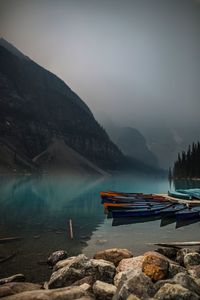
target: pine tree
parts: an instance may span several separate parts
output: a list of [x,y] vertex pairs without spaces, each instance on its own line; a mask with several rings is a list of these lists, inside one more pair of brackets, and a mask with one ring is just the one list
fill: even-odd
[[195,178],[200,177],[200,142],[196,143],[198,144],[193,143],[191,147],[189,144],[188,150],[178,154],[178,157],[174,164],[172,175],[175,178]]

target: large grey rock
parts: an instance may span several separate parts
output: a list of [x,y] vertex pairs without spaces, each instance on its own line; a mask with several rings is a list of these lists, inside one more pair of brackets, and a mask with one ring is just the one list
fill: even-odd
[[86,269],[90,269],[91,265],[88,258],[85,255],[81,254],[71,260],[65,267],[61,268],[54,272],[52,274],[49,281],[48,286],[50,289],[68,286],[75,282],[76,281],[82,279],[85,275],[86,277],[85,270]]
[[156,249],[156,253],[157,252],[169,258],[170,259],[174,260],[176,257],[178,249],[174,248],[163,247],[161,248]]
[[130,258],[134,256],[133,255],[132,252],[127,249],[115,248],[111,248],[113,249],[108,249],[101,251],[97,252],[94,256],[94,259],[101,259],[112,262],[116,267],[122,259]]
[[184,256],[184,264],[186,268],[192,268],[190,267],[195,266],[200,265],[200,254],[196,252],[192,253],[189,253]]
[[79,280],[83,279],[84,277],[91,276],[94,278],[94,281],[99,280],[110,283],[112,283],[115,275],[116,271],[114,264],[110,262],[104,260],[100,260],[93,259],[89,260],[85,255],[82,254],[68,261],[66,266],[55,271],[51,276],[48,285],[50,289],[68,286]]
[[19,293],[27,291],[37,290],[42,288],[42,286],[38,284],[36,284],[25,282],[8,282],[10,283],[6,283],[0,286],[0,297],[3,297],[16,294]]
[[54,266],[58,261],[66,259],[68,256],[67,252],[63,250],[58,250],[60,251],[53,252],[49,257],[47,261],[48,264]]
[[173,278],[176,274],[180,273],[184,273],[187,274],[187,270],[183,267],[175,263],[169,263],[169,267],[168,276],[169,278]]
[[2,298],[5,300],[67,300],[72,300],[76,299],[87,300],[85,299],[90,300],[95,299],[89,294],[88,293],[88,288],[90,288],[86,285],[83,285],[78,287],[78,286],[62,288],[58,289],[50,290],[41,290],[29,291],[10,296]]
[[199,295],[200,295],[200,287],[195,281],[192,277],[184,273],[178,273],[173,279],[175,282],[181,285],[191,291]]
[[117,288],[114,285],[103,282],[98,280],[98,282],[97,280],[93,286],[93,292],[96,297],[96,299],[104,300],[108,300],[112,299],[112,298],[116,292]]
[[199,300],[199,296],[194,293],[183,287],[179,284],[174,284],[166,283],[165,285],[160,288],[158,292],[154,295],[154,299],[163,300]]
[[134,270],[137,269],[141,271],[142,269],[142,265],[144,258],[144,256],[138,256],[136,257],[135,257],[124,259],[121,260],[116,270],[118,271],[116,272],[122,272],[127,270],[130,269]]
[[11,282],[24,282],[25,280],[25,276],[22,274],[16,274],[14,275],[13,275],[9,277],[0,279],[0,285],[3,284]]
[[89,270],[89,275],[91,274],[97,279],[95,280],[100,280],[109,283],[113,283],[114,277],[116,273],[116,269],[113,263],[102,259],[95,260],[97,259],[91,259],[90,262],[91,262],[92,270]]
[[184,266],[184,256],[189,253],[194,253],[195,251],[194,249],[186,248],[181,248],[183,249],[179,249],[176,256],[176,261],[182,266]]
[[145,300],[154,295],[155,291],[154,286],[150,278],[140,271],[138,270],[131,270],[123,272],[123,275],[122,275],[117,288],[117,291],[113,299],[116,300],[122,300],[127,299],[130,295],[134,295],[138,297],[143,300],[144,298]]

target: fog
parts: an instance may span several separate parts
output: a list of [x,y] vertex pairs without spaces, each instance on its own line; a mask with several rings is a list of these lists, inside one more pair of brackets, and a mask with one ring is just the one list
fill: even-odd
[[118,124],[140,128],[160,127],[199,128],[200,122],[200,2],[192,0],[100,0],[51,0],[0,0],[0,34],[24,53],[38,63],[62,78],[87,104],[98,119],[110,118]]

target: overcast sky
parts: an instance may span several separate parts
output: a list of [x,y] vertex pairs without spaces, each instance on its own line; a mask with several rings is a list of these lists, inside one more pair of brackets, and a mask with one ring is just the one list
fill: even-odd
[[62,78],[88,105],[96,116],[106,115],[114,121],[123,125],[130,125],[138,128],[142,126],[159,126],[160,124],[168,126],[200,126],[200,1],[188,0],[76,0],[0,0],[0,34],[24,53],[38,63]]

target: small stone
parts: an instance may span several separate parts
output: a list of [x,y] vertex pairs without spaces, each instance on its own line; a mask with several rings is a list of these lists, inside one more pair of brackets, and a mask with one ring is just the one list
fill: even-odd
[[107,241],[106,239],[98,239],[98,241],[97,239],[95,243],[98,245],[103,245],[108,242]]
[[199,296],[194,293],[183,287],[179,284],[174,284],[166,283],[165,285],[160,288],[158,292],[154,295],[154,299],[163,300],[199,300]]
[[133,256],[132,252],[126,249],[114,248],[110,249],[109,249],[102,251],[97,252],[94,256],[95,259],[103,259],[111,262],[114,263],[115,266],[117,266],[122,259],[129,258],[133,257]]
[[192,253],[189,253],[184,256],[184,264],[186,268],[189,268],[193,266],[200,265],[200,254],[196,252]]
[[192,249],[188,248],[184,248],[180,249],[177,251],[176,260],[181,266],[184,266],[184,256],[189,253],[193,253],[196,252]]
[[66,266],[71,264],[73,260],[76,260],[76,256],[71,256],[73,257],[70,257],[66,259],[59,261],[54,265],[53,270],[56,271],[64,267],[66,267]]
[[142,271],[148,276],[155,282],[162,279],[166,279],[168,275],[169,267],[169,262],[164,258],[154,254],[150,254],[145,256],[142,266]]
[[24,282],[25,280],[25,276],[22,274],[16,274],[14,275],[13,275],[9,277],[0,279],[0,285],[3,284],[11,282]]
[[117,288],[118,286],[120,281],[123,274],[123,272],[120,272],[116,274],[114,278],[114,284]]
[[49,265],[50,265],[54,266],[58,261],[66,259],[68,256],[67,252],[63,250],[58,250],[60,251],[53,252],[49,257],[47,261]]
[[97,299],[108,300],[112,299],[113,295],[116,293],[116,289],[117,289],[114,285],[103,282],[98,280],[98,282],[97,280],[93,286],[93,290],[94,294],[95,295]]

